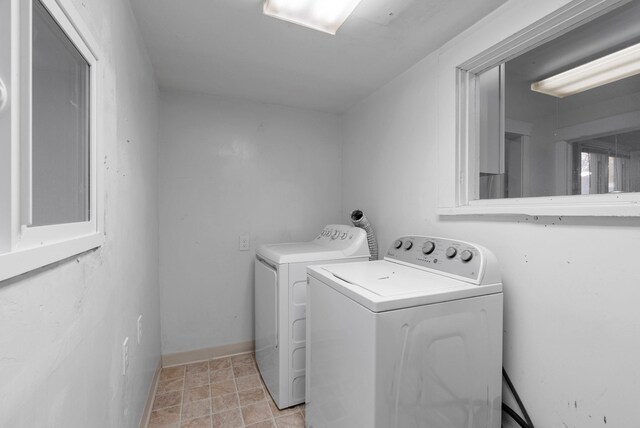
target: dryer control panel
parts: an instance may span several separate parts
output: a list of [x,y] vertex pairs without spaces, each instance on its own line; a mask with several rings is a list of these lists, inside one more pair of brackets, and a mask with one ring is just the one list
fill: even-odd
[[313,241],[321,245],[329,245],[333,241],[337,241],[335,245],[344,246],[352,245],[352,242],[359,240],[364,236],[366,239],[366,233],[363,229],[352,226],[336,224],[327,225],[319,235]]
[[467,242],[448,239],[444,238],[410,235],[397,238],[392,244],[386,254],[386,259],[411,265],[447,276],[453,277],[480,285],[500,282],[500,276],[495,256],[488,250],[481,246]]

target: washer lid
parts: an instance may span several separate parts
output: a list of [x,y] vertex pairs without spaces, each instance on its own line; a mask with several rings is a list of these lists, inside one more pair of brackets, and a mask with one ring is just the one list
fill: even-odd
[[308,271],[310,275],[359,303],[374,312],[380,312],[473,297],[502,292],[502,283],[480,286],[397,263],[386,261],[374,261],[372,262],[359,262],[309,267]]

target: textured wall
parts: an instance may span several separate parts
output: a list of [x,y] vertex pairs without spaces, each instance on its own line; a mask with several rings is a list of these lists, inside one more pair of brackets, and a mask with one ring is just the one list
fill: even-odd
[[[253,340],[253,262],[256,247],[264,243],[291,242],[312,240],[325,224],[349,220],[340,215],[341,149],[337,115],[183,92],[162,92],[160,106],[160,273],[162,312],[162,354],[168,354],[244,342]],[[251,235],[251,251],[238,252],[238,237],[246,232]]]
[[442,217],[437,215],[439,184],[439,151],[455,141],[440,141],[441,129],[448,113],[438,99],[442,58],[459,57],[461,63],[484,45],[489,46],[564,3],[560,1],[522,2],[512,1],[348,111],[342,121],[344,135],[343,206],[345,211],[357,206],[364,210],[378,232],[381,248],[385,250],[396,236],[409,233],[452,237],[479,243],[491,249],[501,263],[505,298],[504,364],[527,406],[536,426],[547,427],[629,427],[637,425],[638,380],[640,376],[638,335],[640,324],[637,249],[640,239],[640,219],[475,216]]
[[[133,427],[138,426],[160,351],[157,233],[157,87],[128,2],[124,0],[92,2],[73,0],[75,5],[102,48],[104,65],[101,125],[98,134],[104,148],[105,186],[105,219],[106,241],[101,248],[0,283],[0,427]],[[127,376],[122,376],[121,353],[123,339],[129,335],[130,363]],[[136,345],[136,322],[139,314],[143,314],[144,334],[142,345]]]

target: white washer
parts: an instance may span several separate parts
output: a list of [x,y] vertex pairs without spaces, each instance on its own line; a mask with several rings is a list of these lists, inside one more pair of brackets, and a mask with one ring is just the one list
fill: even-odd
[[262,245],[257,249],[255,264],[255,337],[256,359],[260,373],[277,406],[281,409],[302,403],[305,399],[305,382],[307,266],[320,263],[336,263],[352,261],[368,261],[370,254],[365,230],[359,228],[343,225],[329,225],[311,242],[268,245]]
[[478,245],[441,238],[406,236],[395,241],[383,261],[309,267],[307,342],[307,372],[306,423],[308,428],[500,428],[501,418],[502,310],[502,285],[496,259],[488,250]]

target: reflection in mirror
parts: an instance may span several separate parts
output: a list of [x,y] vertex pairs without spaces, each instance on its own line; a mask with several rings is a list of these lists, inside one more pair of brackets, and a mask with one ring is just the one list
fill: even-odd
[[[478,172],[479,176],[477,194],[480,199],[515,198],[533,196],[582,195],[640,191],[640,24],[640,2],[630,2],[478,75],[478,137],[479,143]],[[609,65],[602,68],[603,61]]]
[[569,149],[572,154],[572,194],[593,194],[627,192],[640,192],[640,131],[626,133],[596,138],[585,139],[571,143]]
[[89,114],[89,91],[90,65],[39,0],[33,0],[33,88],[32,92],[33,120],[33,140],[32,147],[33,169],[33,221],[31,226],[41,226],[89,221],[90,215]]

